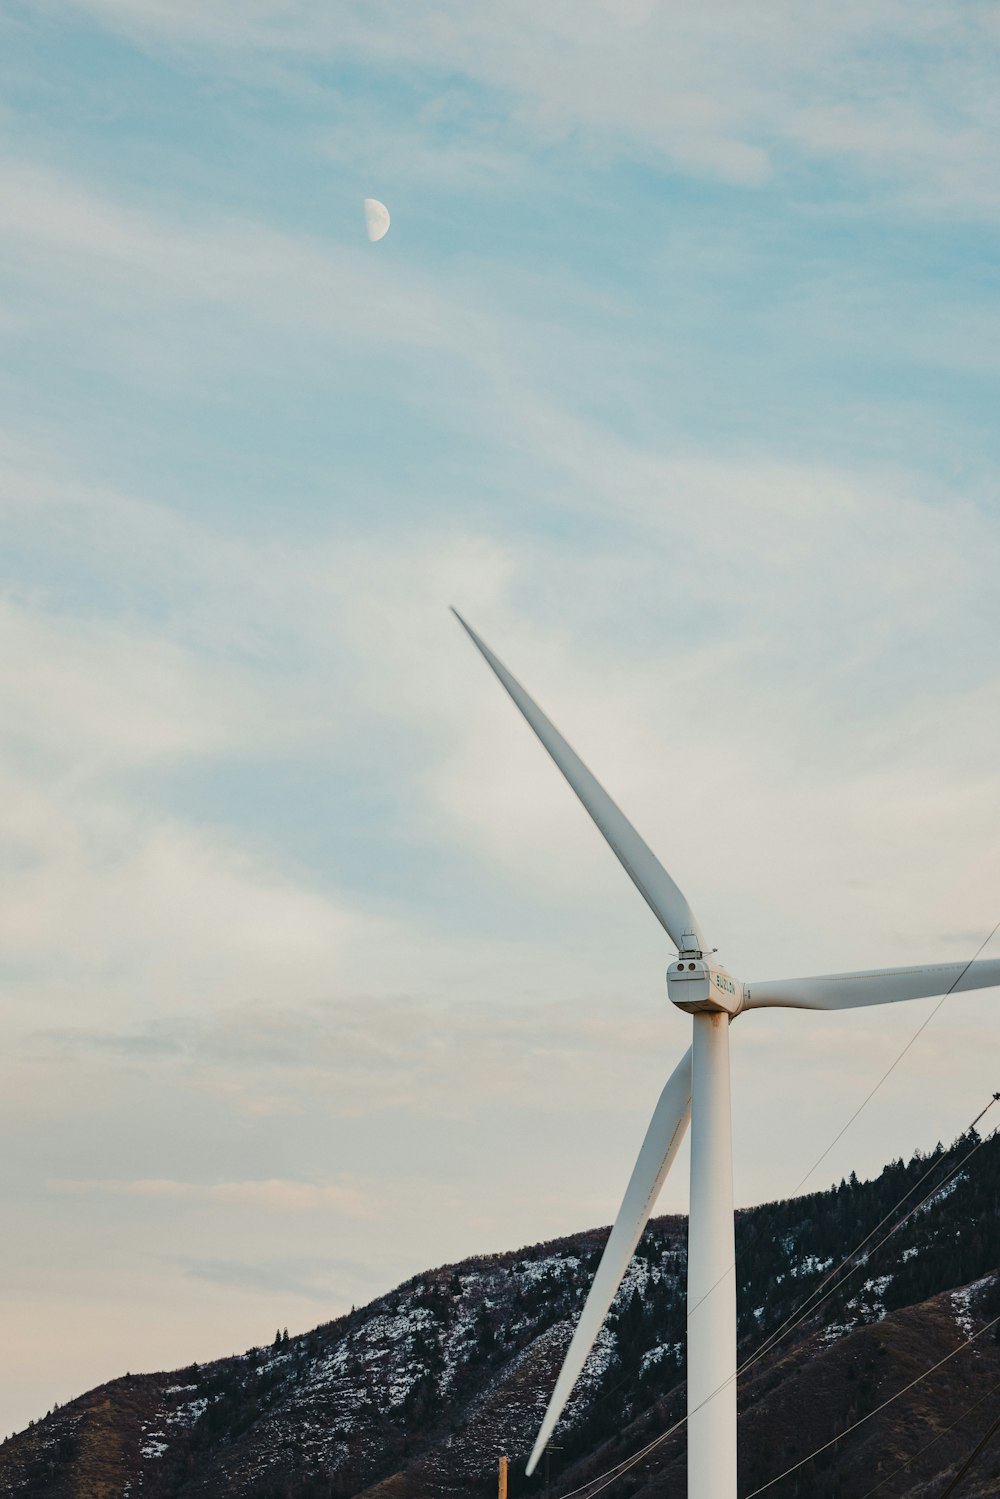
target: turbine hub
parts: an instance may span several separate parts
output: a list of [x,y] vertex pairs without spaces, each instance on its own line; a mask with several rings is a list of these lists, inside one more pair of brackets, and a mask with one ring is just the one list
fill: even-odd
[[682,950],[676,962],[672,962],[667,971],[668,998],[679,1008],[688,1013],[711,1012],[724,1012],[734,1016],[742,1009],[745,998],[744,986],[734,980],[721,965],[713,964],[699,953],[695,955]]

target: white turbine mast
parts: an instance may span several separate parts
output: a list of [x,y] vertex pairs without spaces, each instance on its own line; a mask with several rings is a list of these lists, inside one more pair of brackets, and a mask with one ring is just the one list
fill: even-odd
[[569,783],[677,950],[666,975],[669,999],[692,1016],[693,1042],[670,1076],[658,1101],[525,1471],[533,1473],[587,1359],[639,1241],[690,1120],[692,1129],[687,1298],[688,1499],[736,1499],[736,1296],[728,1029],[735,1016],[765,1006],[837,1011],[1000,985],[1000,960],[926,965],[744,984],[734,980],[711,955],[687,899],[627,819],[539,707],[457,611],[453,612]]

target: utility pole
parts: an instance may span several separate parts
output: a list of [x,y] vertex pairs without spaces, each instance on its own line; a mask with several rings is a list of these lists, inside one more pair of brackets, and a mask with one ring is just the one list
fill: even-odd
[[507,1487],[508,1459],[506,1455],[500,1455],[498,1467],[498,1499],[507,1499]]
[[544,1488],[543,1499],[549,1499],[550,1487],[550,1464],[551,1452],[561,1450],[559,1446],[550,1442],[545,1449],[544,1466]]

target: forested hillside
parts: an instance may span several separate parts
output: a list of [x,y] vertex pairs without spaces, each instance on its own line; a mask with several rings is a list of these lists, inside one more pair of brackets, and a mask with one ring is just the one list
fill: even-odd
[[[171,1374],[124,1377],[53,1412],[0,1447],[0,1494],[5,1499],[220,1499],[238,1495],[250,1499],[413,1499],[494,1493],[497,1454],[511,1455],[511,1497],[542,1491],[543,1476],[525,1480],[522,1466],[608,1231],[592,1230],[553,1242],[429,1271],[349,1316],[236,1357]],[[829,1441],[822,1455],[766,1490],[776,1498],[862,1499],[878,1481],[880,1497],[931,1495],[1000,1411],[1000,1347],[989,1324],[1000,1312],[1000,1141],[971,1134],[932,1155],[889,1164],[878,1178],[744,1211],[737,1216],[740,1358],[744,1362],[782,1333],[741,1380],[741,1492],[748,1495]],[[686,1221],[668,1216],[651,1222],[555,1439],[552,1495],[578,1488],[660,1436],[683,1414]],[[683,1428],[664,1440],[606,1490],[610,1498],[680,1499],[684,1492]],[[961,1489],[966,1499],[1000,1492],[1000,1445],[987,1449]],[[833,1280],[830,1273],[866,1238],[866,1252]],[[943,1358],[942,1368],[896,1401],[891,1398]],[[895,1476],[888,1475],[934,1439],[925,1453]]]

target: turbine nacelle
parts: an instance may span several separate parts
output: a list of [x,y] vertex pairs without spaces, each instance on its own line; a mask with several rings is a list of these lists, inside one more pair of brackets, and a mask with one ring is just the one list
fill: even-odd
[[724,967],[712,963],[700,954],[694,955],[682,951],[677,961],[671,963],[667,971],[668,998],[680,1009],[691,1014],[706,1012],[724,1012],[734,1017],[744,1006],[746,996],[745,986],[734,980]]

